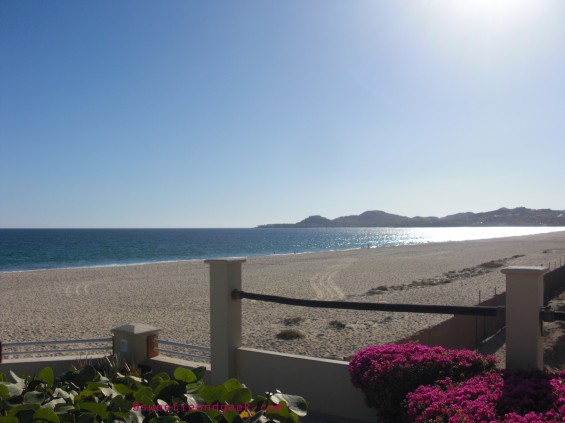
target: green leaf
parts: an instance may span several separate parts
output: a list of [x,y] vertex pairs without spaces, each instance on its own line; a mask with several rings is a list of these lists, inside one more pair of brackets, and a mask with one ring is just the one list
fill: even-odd
[[131,410],[133,406],[132,401],[130,401],[121,396],[116,396],[118,397],[113,398],[109,406],[109,411],[118,412],[124,412],[127,414]]
[[2,400],[6,399],[10,397],[10,392],[7,386],[2,384],[0,384],[0,400]]
[[9,411],[8,415],[15,416],[16,416],[21,412],[28,411],[32,411],[31,415],[33,415],[35,411],[39,409],[41,407],[37,404],[21,404],[14,407]]
[[197,409],[195,408],[200,404],[204,404],[205,400],[201,397],[199,395],[189,394],[183,394],[186,399],[186,403],[189,407],[190,406],[192,405],[193,409]]
[[277,393],[271,396],[271,400],[276,404],[279,404],[282,400],[287,404],[289,409],[301,417],[306,416],[307,413],[308,403],[303,397],[299,396],[280,393]]
[[110,397],[113,398],[121,394],[114,389],[112,388],[104,387],[100,387],[99,389],[102,394],[106,397]]
[[16,385],[21,388],[24,389],[25,387],[25,379],[23,379],[17,376],[14,372],[10,370],[9,372],[12,377],[14,380]]
[[195,412],[188,414],[180,420],[186,422],[191,423],[212,423],[213,421],[208,415],[202,412]]
[[17,417],[11,416],[0,416],[0,423],[19,423],[19,421]]
[[67,414],[75,410],[75,407],[71,405],[69,405],[57,404],[54,410],[56,414],[61,415]]
[[74,395],[64,390],[59,388],[55,388],[55,389],[52,396],[55,397],[59,397],[65,399],[69,399],[73,400],[74,399]]
[[5,386],[8,390],[10,399],[11,398],[20,396],[23,392],[25,387],[22,387],[15,383],[9,383],[5,384],[1,384],[0,386]]
[[45,383],[46,383],[49,388],[53,388],[54,384],[54,375],[53,370],[49,367],[47,367],[42,369],[36,378]]
[[192,371],[196,376],[198,381],[199,380],[203,380],[206,372],[206,367],[202,366],[203,367],[199,367],[192,369]]
[[129,388],[129,387],[125,385],[120,383],[117,383],[112,385],[115,390],[121,394],[126,395],[132,394],[134,391]]
[[158,373],[151,378],[151,381],[158,378],[162,379],[162,381],[170,380],[171,379],[168,373],[164,372],[159,372],[161,373]]
[[94,391],[89,389],[85,389],[79,392],[81,393],[78,394],[78,398],[81,399],[92,397],[94,397],[96,392],[97,391]]
[[178,398],[182,396],[184,392],[182,388],[177,381],[173,380],[169,380],[162,383],[157,387],[155,388],[154,392],[156,397],[169,401],[174,398]]
[[129,414],[129,418],[125,420],[128,423],[143,423],[144,417],[141,411],[139,409],[135,411],[131,410],[130,410]]
[[228,391],[224,385],[220,385],[216,386],[204,386],[199,390],[197,392],[198,395],[203,398],[205,403],[212,404],[217,401],[225,395]]
[[79,374],[81,379],[84,383],[93,381],[96,379],[97,373],[93,366],[88,365],[78,371],[78,375]]
[[175,415],[176,416],[163,416],[155,417],[149,420],[149,423],[154,422],[160,422],[167,423],[178,422],[180,421],[179,417]]
[[92,413],[83,413],[85,414],[80,414],[78,418],[76,419],[76,423],[97,423],[97,418],[96,414]]
[[233,389],[229,391],[222,397],[221,401],[230,404],[245,404],[251,401],[252,397],[252,392],[247,388],[243,387],[239,388]]
[[247,387],[236,379],[232,378],[224,382],[223,386],[229,391],[235,389],[243,388]]
[[266,423],[274,421],[268,418],[264,415],[264,411],[260,411],[254,415],[250,418],[245,421],[248,423]]
[[94,413],[98,416],[99,416],[105,421],[107,417],[108,413],[107,408],[108,408],[107,404],[92,402],[84,402],[80,403],[80,409],[83,410]]
[[39,408],[41,409],[37,410],[33,416],[33,420],[36,421],[46,422],[51,423],[60,423],[59,417],[57,415],[52,409],[46,408]]
[[42,405],[42,407],[47,408],[53,409],[54,410],[57,405],[60,404],[67,404],[65,400],[62,398],[56,398]]
[[153,404],[153,397],[154,395],[152,389],[148,387],[142,387],[133,394],[135,401],[139,402],[140,403],[147,403],[147,397],[149,400],[149,404]]
[[196,382],[198,379],[196,374],[190,370],[185,368],[179,367],[175,369],[173,374],[174,378],[180,381],[184,382],[188,384]]
[[24,395],[23,402],[25,403],[42,404],[47,398],[45,393],[36,391],[30,391],[32,392],[28,392]]

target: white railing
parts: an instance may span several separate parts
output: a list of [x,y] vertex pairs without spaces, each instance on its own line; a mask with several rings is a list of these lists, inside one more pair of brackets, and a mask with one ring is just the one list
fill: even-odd
[[[160,353],[183,357],[184,358],[188,358],[196,360],[210,361],[210,347],[195,345],[188,344],[171,341],[156,338],[151,341],[158,343],[156,345],[164,345],[176,348],[175,350],[162,348],[158,346],[154,347],[153,346],[153,350]],[[207,353],[201,355],[188,353],[183,351],[179,351],[178,349],[188,350],[195,351],[201,351]]]
[[[51,354],[78,353],[90,351],[109,351],[113,350],[113,338],[89,338],[91,339],[67,340],[56,340],[34,341],[10,342],[0,342],[0,363],[2,363],[3,358],[9,356],[31,355],[38,356],[38,355]],[[98,344],[105,343],[109,343],[109,345],[103,346],[99,346],[72,348],[40,349],[29,349],[30,347],[54,345],[75,344],[92,344],[94,343]]]

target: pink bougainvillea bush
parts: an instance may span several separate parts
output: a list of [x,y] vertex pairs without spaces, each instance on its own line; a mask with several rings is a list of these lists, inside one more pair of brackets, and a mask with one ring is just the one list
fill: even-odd
[[407,413],[410,420],[416,423],[433,422],[466,423],[488,423],[493,422],[518,423],[565,422],[565,372],[551,373],[534,370],[529,372],[496,371],[477,376],[462,382],[455,382],[450,379],[442,380],[434,386],[421,386],[407,396]]
[[462,381],[481,373],[495,368],[496,359],[491,356],[485,356],[469,350],[449,350],[442,347],[429,347],[417,344],[390,344],[370,347],[360,351],[350,362],[349,367],[352,383],[364,392],[367,404],[378,409],[379,415],[384,421],[397,423],[405,420],[404,402],[407,394],[422,385],[430,385],[442,379],[449,378],[453,381]]

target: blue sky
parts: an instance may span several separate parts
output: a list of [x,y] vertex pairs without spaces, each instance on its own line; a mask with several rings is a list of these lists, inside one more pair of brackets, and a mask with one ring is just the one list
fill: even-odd
[[443,216],[456,212],[493,210],[502,206],[565,209],[562,187],[565,175],[565,2],[558,0],[381,1],[289,0],[284,1],[96,0],[0,0],[0,227],[246,227],[275,222],[295,222],[315,213],[331,218],[375,209],[408,216],[427,215]]

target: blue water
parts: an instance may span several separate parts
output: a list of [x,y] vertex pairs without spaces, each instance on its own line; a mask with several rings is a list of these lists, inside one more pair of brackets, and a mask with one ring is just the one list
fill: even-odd
[[534,227],[503,227],[499,228],[345,228],[237,229],[0,229],[0,272],[76,267],[104,266],[225,257],[299,253],[332,250],[342,250],[371,247],[395,246],[435,242],[481,239],[559,231],[565,228]]

